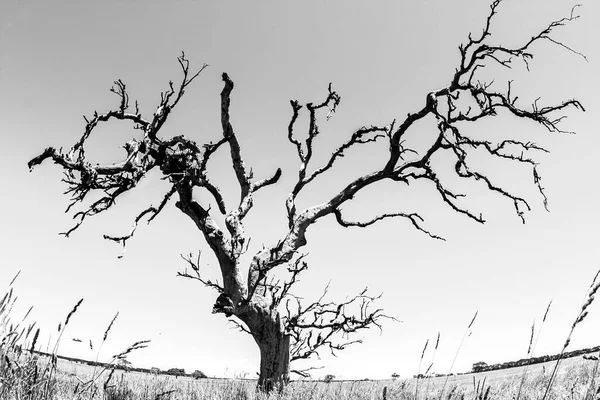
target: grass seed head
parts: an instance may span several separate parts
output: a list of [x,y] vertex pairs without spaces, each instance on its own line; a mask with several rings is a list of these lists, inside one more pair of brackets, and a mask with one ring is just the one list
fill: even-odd
[[421,359],[421,361],[424,357],[425,352],[428,346],[429,340],[428,338],[423,349]]
[[30,349],[31,352],[33,352],[37,343],[38,337],[39,337],[40,329],[41,328],[38,328],[34,336]]
[[[107,337],[107,336],[113,325],[119,314],[119,312],[117,312],[111,321],[108,327],[104,333],[103,338],[103,342],[106,341]],[[90,341],[90,345],[91,347],[91,343]]]
[[83,298],[79,300],[74,307],[69,313],[65,321],[65,327],[66,327],[70,320],[70,319],[72,316],[77,310],[83,301]]
[[20,274],[21,272],[21,270],[19,270],[15,276],[14,276],[9,285],[10,286],[14,285],[13,284],[16,280]]
[[531,328],[530,342],[529,343],[527,354],[529,356],[531,353],[532,346],[534,334],[535,328],[535,321],[534,321]]
[[548,305],[542,321],[543,322],[545,322],[549,311],[552,303],[552,300],[551,300]]
[[472,326],[478,314],[478,309],[475,314],[468,327],[469,330]]

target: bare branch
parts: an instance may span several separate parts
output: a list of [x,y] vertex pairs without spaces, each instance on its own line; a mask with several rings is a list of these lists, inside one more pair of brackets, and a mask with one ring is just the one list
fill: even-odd
[[[350,139],[333,152],[327,164],[316,170],[302,181],[302,186],[307,184],[326,171],[330,169],[338,158],[344,157],[344,153],[347,149],[356,144],[364,144],[377,141],[377,139],[384,137],[389,133],[393,124],[388,127],[384,127],[372,126],[368,128],[367,127],[363,127],[353,133]],[[367,135],[374,132],[383,132],[383,134],[377,134],[371,137],[364,137]],[[300,189],[294,189],[298,191]]]
[[[320,132],[316,117],[316,111],[326,107],[329,109],[327,116],[328,121],[340,103],[341,98],[337,92],[332,89],[332,84],[330,83],[328,87],[328,96],[323,102],[317,105],[313,105],[312,103],[307,103],[306,106],[309,112],[309,123],[308,136],[305,143],[306,147],[305,157],[302,161],[305,169],[308,164],[312,156],[313,150],[313,142],[314,140]],[[303,172],[301,168],[301,175]]]
[[[295,297],[296,311],[291,311],[290,306],[290,300],[286,305],[287,315],[284,319],[286,330],[294,340],[290,355],[290,360],[306,359],[318,353],[320,349],[326,348],[334,355],[339,351],[354,343],[361,343],[361,339],[351,340],[350,335],[362,330],[375,326],[381,330],[381,319],[397,320],[394,318],[383,314],[381,309],[371,310],[372,303],[381,297],[368,295],[366,288],[359,294],[341,303],[323,302],[328,290],[328,285],[319,299],[306,307],[302,307],[299,299]],[[348,310],[353,308],[357,311],[356,315],[347,315]]]
[[[78,223],[62,235],[68,236],[82,224],[87,217],[96,215],[107,210],[114,205],[117,197],[135,187],[146,174],[158,165],[166,175],[173,176],[182,171],[172,171],[176,167],[181,167],[182,158],[186,157],[169,147],[184,143],[184,138],[163,142],[157,138],[157,133],[166,120],[168,114],[184,93],[186,88],[206,66],[190,77],[189,72],[189,64],[183,53],[178,59],[182,69],[184,76],[176,96],[171,104],[170,100],[176,91],[170,82],[170,90],[161,94],[161,102],[151,122],[143,118],[139,112],[138,103],[135,103],[135,113],[128,113],[130,98],[125,85],[121,80],[116,80],[110,90],[120,98],[118,109],[102,114],[95,112],[92,119],[85,118],[86,126],[81,137],[67,154],[49,147],[41,154],[29,161],[28,165],[30,170],[48,158],[65,169],[65,182],[68,186],[66,193],[72,196],[67,212],[78,203],[83,203],[88,194],[99,191],[105,194],[82,211],[76,212],[73,217]],[[137,129],[144,130],[144,139],[132,139],[123,146],[127,154],[122,162],[106,165],[92,164],[85,157],[85,143],[99,123],[106,122],[112,119],[133,121]],[[152,213],[154,218],[162,208],[156,209],[150,207],[139,215],[130,234],[122,237],[107,236],[108,239],[123,243],[133,235],[138,222],[144,215]],[[212,191],[208,182],[201,182],[206,184],[219,203],[216,189]],[[167,197],[162,204],[166,203]]]
[[122,258],[125,254],[126,248],[126,244],[127,240],[131,238],[134,234],[137,228],[139,222],[145,215],[150,214],[150,216],[148,219],[148,225],[157,216],[163,209],[172,196],[176,191],[176,187],[174,184],[169,191],[165,196],[157,208],[151,206],[140,213],[135,219],[131,230],[127,235],[118,237],[114,236],[107,235],[103,235],[104,239],[114,241],[122,244],[123,250],[122,254],[117,257]]
[[251,185],[251,192],[255,192],[262,188],[277,183],[280,177],[281,177],[282,171],[279,167],[274,174],[274,175],[268,178],[265,178],[259,181],[255,182]]
[[[183,52],[177,59],[183,74],[182,80],[177,91],[175,89],[172,81],[169,82],[169,89],[166,91],[161,93],[161,100],[154,114],[152,122],[146,132],[151,141],[156,141],[158,132],[163,126],[172,110],[178,103],[184,94],[186,87],[194,81],[209,65],[205,64],[197,72],[190,76],[189,66],[189,62],[185,56],[184,52]],[[176,97],[171,101],[173,94]]]
[[227,320],[231,323],[240,331],[247,334],[252,335],[252,333],[243,323],[236,321],[238,320],[232,319],[231,318]]
[[[406,184],[415,179],[431,181],[443,201],[454,211],[480,223],[486,222],[481,213],[476,213],[461,205],[458,200],[466,195],[448,189],[432,166],[431,159],[437,154],[450,151],[457,159],[455,169],[458,176],[483,182],[489,190],[497,193],[511,200],[519,217],[524,220],[524,212],[530,209],[529,202],[497,185],[487,176],[471,168],[466,160],[469,149],[483,148],[490,156],[512,161],[529,164],[532,168],[533,180],[541,195],[546,208],[547,202],[536,161],[523,153],[530,150],[545,151],[543,147],[528,142],[510,139],[504,140],[495,145],[490,142],[473,140],[461,134],[456,126],[461,123],[474,123],[484,118],[497,116],[501,109],[508,111],[510,115],[535,121],[551,132],[567,132],[557,125],[564,120],[565,115],[557,115],[569,108],[584,109],[578,100],[566,100],[559,104],[541,107],[535,102],[529,109],[519,106],[517,102],[518,96],[513,95],[509,81],[507,94],[491,91],[492,82],[475,82],[477,72],[486,66],[488,61],[511,67],[511,57],[518,56],[526,61],[530,56],[528,49],[531,43],[515,48],[488,45],[486,41],[491,36],[490,26],[501,0],[493,2],[483,33],[477,38],[469,37],[467,44],[460,47],[461,61],[449,86],[429,93],[422,108],[408,115],[402,122],[383,129],[374,127],[373,133],[383,132],[389,139],[389,157],[382,168],[358,177],[325,202],[298,212],[295,199],[306,183],[311,181],[331,167],[349,145],[360,142],[361,130],[354,134],[347,143],[334,152],[325,166],[308,175],[307,166],[311,158],[313,141],[319,132],[315,111],[317,107],[308,104],[310,123],[307,140],[303,143],[296,135],[295,128],[301,107],[297,101],[291,101],[293,113],[288,129],[288,140],[295,145],[301,162],[297,184],[286,200],[289,230],[284,239],[256,254],[252,261],[248,276],[248,287],[252,289],[267,280],[267,272],[277,266],[290,262],[300,248],[307,243],[306,230],[321,218],[333,214],[345,225],[366,226],[392,216],[408,218],[418,230],[421,226],[422,217],[408,213],[392,213],[374,218],[364,223],[349,223],[341,218],[341,207],[363,189],[385,179]],[[416,122],[423,121],[428,117],[435,119],[439,133],[430,145],[418,153],[404,145],[406,140],[405,135]],[[550,31],[566,21],[561,19],[557,24],[551,24],[550,29],[539,34],[533,42],[549,35]],[[465,110],[459,100],[462,96],[469,107]],[[332,89],[330,95],[319,107],[324,107],[331,99]],[[447,110],[441,111],[439,104],[447,104]]]
[[[288,220],[290,228],[296,217],[296,212],[295,199],[303,188],[318,176],[332,168],[335,161],[339,158],[343,157],[345,151],[354,145],[374,142],[381,137],[389,136],[394,123],[387,127],[372,126],[368,128],[364,126],[353,133],[348,141],[343,144],[333,152],[328,162],[307,177],[307,169],[313,153],[313,142],[316,137],[320,133],[317,121],[316,112],[321,109],[326,107],[330,108],[327,117],[327,121],[335,111],[340,103],[341,99],[338,93],[331,89],[333,85],[329,84],[327,97],[322,103],[315,105],[309,102],[306,106],[309,112],[309,123],[307,139],[302,143],[294,137],[293,129],[302,108],[296,100],[291,101],[293,112],[292,118],[288,127],[288,140],[296,146],[298,155],[301,162],[298,173],[298,180],[294,188],[287,199],[286,204],[288,215]],[[382,134],[368,135],[377,132]]]
[[301,142],[294,137],[293,129],[298,117],[299,117],[299,112],[302,108],[302,107],[297,100],[291,100],[290,103],[292,107],[293,113],[292,117],[288,126],[288,139],[291,143],[295,145],[297,150],[297,153],[301,161],[304,161],[304,157],[305,157],[303,148]]
[[231,236],[231,249],[230,257],[237,260],[247,247],[247,242],[242,221],[253,206],[253,193],[266,186],[272,185],[278,181],[281,175],[281,171],[279,168],[272,177],[268,178],[252,183],[253,174],[252,170],[248,170],[242,158],[240,146],[230,120],[230,102],[231,93],[234,87],[233,82],[226,73],[222,73],[222,78],[224,82],[224,86],[221,94],[221,121],[223,133],[223,138],[229,143],[232,165],[240,187],[240,201],[239,206],[228,213],[225,219],[226,226]]
[[425,221],[419,214],[415,213],[408,214],[404,213],[386,213],[378,216],[366,222],[352,222],[344,220],[340,209],[336,209],[334,212],[337,221],[341,226],[346,227],[359,227],[364,228],[374,224],[379,221],[389,218],[400,217],[408,219],[416,229],[426,234],[431,238],[445,241],[445,239],[430,232],[425,229],[419,224]]
[[465,215],[471,219],[479,223],[486,223],[482,215],[477,216],[470,211],[459,206],[454,202],[461,197],[465,197],[464,194],[455,193],[445,188],[442,184],[438,177],[428,164],[425,168],[427,174],[417,176],[417,179],[428,179],[434,183],[439,194],[444,202],[450,206],[455,212]]
[[308,264],[304,260],[307,254],[302,254],[288,265],[288,271],[292,276],[282,284],[278,283],[270,285],[272,294],[271,305],[270,307],[272,311],[277,308],[281,303],[285,299],[290,295],[290,290],[293,285],[297,283],[299,274],[308,269]]
[[340,104],[341,98],[337,92],[332,89],[331,82],[328,87],[328,94],[326,98],[322,103],[315,105],[312,103],[305,104],[309,112],[309,123],[307,139],[302,143],[294,137],[293,129],[302,107],[296,100],[291,100],[290,103],[292,105],[293,115],[288,128],[288,140],[297,147],[297,152],[302,164],[300,168],[300,180],[302,180],[309,162],[312,156],[313,150],[313,141],[319,133],[319,129],[316,117],[316,112],[321,109],[326,107],[330,110],[327,115],[327,120],[329,120],[339,104]]
[[223,137],[226,138],[230,146],[231,159],[234,170],[240,186],[242,199],[247,196],[250,190],[250,180],[252,177],[252,173],[248,171],[242,158],[240,146],[230,121],[230,115],[229,111],[230,103],[230,96],[234,86],[233,82],[226,73],[222,73],[222,78],[225,84],[221,93],[221,121],[223,132]]
[[195,262],[192,258],[192,253],[186,256],[180,255],[183,260],[187,262],[189,267],[194,271],[194,275],[190,274],[186,269],[182,272],[177,272],[177,276],[191,279],[196,280],[208,287],[216,290],[220,293],[224,293],[224,288],[216,282],[216,283],[210,280],[206,280],[201,277],[200,272],[200,263],[201,251],[199,251]]
[[327,164],[306,178],[308,166],[312,157],[313,151],[313,142],[320,132],[316,115],[317,111],[323,108],[329,109],[326,119],[329,120],[337,108],[340,103],[341,99],[340,95],[332,89],[331,82],[328,87],[328,95],[322,103],[316,105],[307,102],[306,107],[309,112],[309,121],[308,134],[306,140],[302,143],[294,137],[293,129],[302,107],[296,100],[291,100],[293,114],[288,129],[288,140],[296,146],[298,155],[301,162],[298,173],[298,180],[292,192],[288,198],[286,204],[288,212],[288,218],[290,227],[295,217],[295,198],[303,187],[319,175],[331,168],[334,162],[338,157],[342,157],[345,150],[355,144],[373,142],[383,135],[377,135],[371,138],[364,138],[363,136],[369,133],[378,131],[387,132],[387,129],[383,127],[373,127],[369,128],[363,127],[352,135],[350,140],[341,146],[335,151]]
[[587,60],[585,56],[559,41],[551,37],[554,30],[576,20],[580,17],[575,14],[576,9],[581,5],[577,5],[572,8],[569,16],[558,20],[552,21],[547,27],[531,37],[526,43],[519,47],[512,48],[501,46],[490,46],[484,43],[487,38],[491,36],[491,22],[493,18],[497,13],[497,8],[503,0],[495,0],[491,6],[491,11],[487,19],[486,25],[479,38],[475,39],[469,34],[467,44],[459,47],[461,58],[460,66],[456,71],[451,86],[451,90],[457,89],[461,86],[460,81],[465,75],[469,74],[469,84],[478,65],[487,59],[493,60],[504,66],[510,67],[513,57],[521,59],[529,71],[529,66],[528,61],[533,58],[533,54],[528,50],[532,45],[538,41],[547,40]]
[[325,367],[321,366],[319,367],[310,367],[302,369],[294,369],[289,372],[292,373],[293,373],[298,375],[304,378],[310,378],[311,376],[312,375],[308,372],[310,371],[322,369]]
[[[558,105],[539,108],[535,103],[531,110],[519,108],[510,93],[510,84],[508,94],[502,94],[489,91],[489,84],[473,84],[472,80],[476,70],[483,67],[486,57],[508,66],[507,60],[499,58],[499,53],[518,55],[527,59],[528,54],[525,50],[536,40],[547,38],[553,29],[576,18],[572,13],[570,17],[556,21],[521,48],[511,49],[483,44],[487,37],[491,36],[490,30],[491,22],[501,1],[497,0],[492,5],[484,30],[479,38],[474,39],[471,35],[467,44],[461,47],[461,66],[457,70],[450,86],[431,93],[427,96],[425,107],[415,113],[408,115],[395,131],[390,133],[390,157],[385,167],[380,171],[366,175],[357,179],[326,203],[305,211],[301,214],[307,218],[297,218],[293,194],[287,199],[288,217],[291,232],[297,232],[294,243],[290,243],[289,251],[293,251],[305,243],[301,225],[308,226],[322,216],[336,212],[343,203],[348,200],[365,187],[383,179],[390,179],[406,183],[410,177],[427,178],[434,183],[443,200],[456,211],[465,215],[478,222],[484,223],[484,219],[457,205],[455,199],[460,196],[446,189],[428,164],[433,155],[440,150],[451,150],[463,155],[466,141],[459,143],[446,143],[444,131],[452,128],[454,122],[474,122],[485,117],[497,115],[497,109],[504,108],[516,116],[536,121],[552,132],[567,132],[558,128],[557,124],[563,120],[564,116],[554,117],[550,115],[571,106],[584,110],[581,104],[576,100],[565,101]],[[405,151],[402,146],[402,137],[414,123],[428,116],[433,114],[439,121],[440,134],[435,142],[420,156],[414,160],[397,165]],[[512,200],[518,215],[523,218],[522,208],[529,209],[527,202],[491,183],[489,178],[469,170],[460,172],[466,176],[485,182],[490,190],[495,191]],[[546,204],[547,200],[540,182],[540,177],[534,161],[500,152],[509,142],[504,142],[496,150],[490,148],[489,154],[522,162],[527,162],[532,165],[534,180]],[[472,114],[470,110],[466,113],[457,109],[454,102],[462,92],[471,95],[480,107],[480,111]],[[449,105],[449,112],[447,117],[442,116],[438,110],[439,99],[444,97]],[[425,174],[412,176],[415,168],[424,170]],[[514,141],[527,149],[536,149],[526,143]],[[466,83],[460,82],[463,76],[468,76],[470,80]],[[298,107],[294,107],[294,120],[296,120]]]
[[[231,120],[230,102],[234,84],[226,73],[222,74],[221,113],[222,138],[216,142],[208,141],[200,145],[182,136],[159,138],[160,130],[188,87],[207,66],[192,74],[184,53],[177,59],[183,76],[179,85],[169,82],[151,118],[142,118],[137,101],[134,110],[125,84],[118,79],[110,90],[120,98],[115,109],[89,118],[79,139],[67,153],[50,147],[27,163],[30,169],[49,159],[63,168],[70,202],[67,211],[88,199],[90,193],[97,195],[83,210],[74,212],[75,226],[66,232],[66,237],[81,225],[87,217],[104,212],[114,205],[118,197],[132,189],[156,166],[172,187],[157,207],[150,206],[138,214],[129,233],[123,236],[104,236],[123,245],[134,235],[140,221],[146,217],[149,223],[162,211],[172,196],[178,194],[176,206],[192,220],[217,258],[223,280],[221,284],[202,278],[198,260],[182,256],[190,269],[177,275],[196,280],[220,292],[212,312],[237,317],[231,322],[246,333],[251,333],[260,346],[278,346],[277,351],[285,351],[292,338],[291,360],[307,359],[325,349],[333,354],[360,340],[352,335],[374,326],[381,329],[382,319],[393,319],[372,305],[381,296],[373,296],[364,291],[340,303],[325,301],[328,287],[318,300],[307,305],[291,292],[299,277],[308,267],[299,249],[307,244],[307,229],[322,218],[332,214],[342,227],[367,227],[388,218],[402,218],[410,221],[414,228],[434,239],[445,240],[426,229],[421,213],[399,212],[382,213],[362,222],[346,220],[341,213],[345,205],[364,189],[385,180],[406,186],[416,180],[432,185],[449,208],[479,223],[485,223],[483,216],[468,209],[460,201],[465,195],[454,190],[434,168],[436,155],[452,156],[457,177],[482,182],[488,191],[495,192],[513,203],[516,214],[523,220],[530,206],[526,200],[504,188],[469,163],[471,153],[479,152],[494,159],[527,165],[547,209],[547,199],[534,155],[547,149],[522,139],[474,139],[460,132],[462,125],[501,115],[534,121],[550,132],[573,133],[561,127],[570,108],[586,111],[578,100],[572,99],[551,105],[538,105],[539,99],[525,106],[520,103],[509,80],[507,91],[497,90],[496,82],[480,82],[480,72],[489,65],[497,65],[510,69],[520,60],[529,68],[534,43],[548,41],[584,58],[582,54],[553,37],[555,30],[577,19],[577,5],[567,17],[551,22],[546,28],[515,47],[490,44],[491,27],[501,0],[494,0],[480,36],[469,35],[466,43],[459,47],[460,59],[448,86],[429,92],[407,116],[386,126],[365,125],[352,133],[335,149],[321,166],[310,165],[321,130],[318,118],[322,110],[327,110],[327,121],[339,106],[341,99],[330,83],[326,97],[321,103],[301,105],[295,100],[291,100],[292,113],[287,133],[288,140],[295,148],[300,162],[297,181],[286,200],[289,231],[271,247],[264,247],[253,256],[245,280],[241,273],[241,257],[249,248],[250,239],[246,234],[243,221],[252,208],[254,192],[278,182],[282,173],[279,168],[269,176],[254,181],[252,169],[246,165]],[[352,179],[338,192],[322,203],[300,210],[296,210],[296,198],[306,186],[332,168],[352,148],[375,142],[382,138],[388,140],[389,152],[374,170]],[[85,143],[99,124],[111,120],[128,121],[144,134],[124,144],[125,156],[121,162],[106,165],[92,164],[85,155]],[[239,204],[228,207],[218,185],[208,179],[207,168],[211,156],[226,142],[229,146],[231,162],[240,190]],[[436,134],[427,142],[411,147],[407,133],[416,124],[430,124]],[[226,232],[220,228],[205,199],[197,200],[206,193],[224,217]],[[296,125],[304,106],[308,113],[308,127],[303,137],[299,137]],[[287,265],[287,280],[274,277],[270,270],[281,265]]]

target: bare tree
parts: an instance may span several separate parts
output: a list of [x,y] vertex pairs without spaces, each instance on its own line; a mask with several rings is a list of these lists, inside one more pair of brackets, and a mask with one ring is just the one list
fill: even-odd
[[[152,169],[158,169],[171,186],[158,205],[146,208],[136,216],[132,230],[123,236],[103,236],[124,246],[133,236],[140,220],[153,221],[175,195],[177,199],[175,206],[191,219],[218,260],[223,284],[205,279],[200,275],[198,259],[184,257],[190,268],[179,275],[197,280],[219,292],[213,311],[231,318],[241,330],[252,335],[260,349],[261,360],[259,386],[269,391],[275,383],[287,383],[290,372],[290,362],[309,358],[322,350],[336,352],[358,341],[351,334],[380,324],[387,316],[372,304],[378,298],[365,290],[341,303],[326,301],[326,294],[307,305],[291,292],[299,276],[307,267],[301,248],[307,244],[306,233],[310,226],[331,214],[342,227],[367,227],[379,221],[394,217],[407,220],[416,229],[436,240],[445,240],[426,228],[421,214],[401,212],[378,215],[367,221],[350,221],[344,217],[343,206],[362,190],[381,181],[393,181],[405,186],[417,180],[431,185],[449,208],[479,223],[485,223],[484,217],[460,203],[463,195],[449,189],[432,162],[434,155],[445,154],[454,160],[454,171],[460,179],[480,181],[487,189],[510,201],[521,221],[530,207],[527,201],[504,188],[469,163],[469,153],[483,150],[490,158],[528,165],[544,204],[547,200],[533,153],[548,151],[537,144],[516,139],[478,140],[466,134],[462,128],[501,114],[535,121],[551,132],[567,132],[558,127],[568,107],[584,110],[578,100],[567,100],[555,105],[521,105],[508,82],[500,92],[497,84],[480,80],[482,70],[493,64],[509,69],[519,61],[528,69],[533,47],[537,42],[548,41],[574,54],[582,55],[551,36],[555,30],[578,18],[575,7],[567,17],[554,21],[517,47],[490,44],[491,26],[501,0],[492,2],[482,33],[469,36],[465,44],[459,46],[460,61],[447,86],[426,94],[423,107],[386,126],[363,126],[352,133],[330,156],[324,165],[313,167],[313,150],[320,131],[319,123],[322,113],[329,119],[340,104],[341,96],[330,86],[323,102],[302,104],[291,100],[291,118],[287,131],[287,139],[295,147],[300,163],[294,187],[286,200],[288,232],[276,243],[255,253],[248,265],[242,265],[241,258],[248,248],[250,237],[244,229],[244,219],[252,209],[255,193],[277,183],[282,173],[279,168],[270,176],[256,179],[244,159],[230,115],[230,101],[234,83],[226,73],[222,74],[221,111],[222,137],[201,145],[183,136],[161,137],[160,131],[190,85],[207,66],[193,72],[184,54],[177,58],[184,78],[176,85],[170,81],[153,116],[143,117],[135,104],[132,110],[125,84],[118,79],[111,89],[121,101],[117,108],[87,119],[84,133],[68,152],[49,147],[28,163],[30,169],[49,159],[63,168],[71,201],[67,212],[80,203],[85,204],[80,211],[74,212],[75,225],[63,234],[68,237],[87,219],[111,208],[118,197],[134,188]],[[366,146],[381,140],[389,144],[389,152],[377,170],[354,179],[325,202],[303,209],[297,209],[296,198],[311,182],[334,167],[350,148]],[[126,157],[122,162],[104,165],[92,164],[86,156],[86,141],[98,125],[109,120],[130,121],[141,131],[140,138],[125,143]],[[239,201],[226,200],[207,174],[207,164],[211,155],[227,146],[240,192]],[[406,143],[407,133],[415,123],[426,118],[435,121],[435,137],[424,150],[417,151]],[[217,204],[217,210],[201,206],[199,188]],[[309,122],[305,132],[298,134],[300,112],[308,112]],[[288,279],[276,280],[272,270],[277,267],[288,274]],[[217,224],[216,212],[224,216],[225,230]],[[89,193],[101,194],[97,200],[87,201]]]

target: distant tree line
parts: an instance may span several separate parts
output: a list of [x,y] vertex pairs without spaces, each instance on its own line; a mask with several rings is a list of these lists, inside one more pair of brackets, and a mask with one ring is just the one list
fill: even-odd
[[596,352],[600,352],[600,345],[592,348],[586,348],[569,352],[565,352],[562,357],[558,354],[554,355],[548,355],[523,359],[515,361],[489,365],[484,362],[478,362],[473,364],[472,371],[474,373],[490,371],[529,365],[547,362],[556,361],[559,357],[564,358],[574,357]]
[[184,376],[198,379],[203,378],[209,378],[206,374],[199,370],[195,370],[192,374],[186,374],[184,368],[172,368],[166,371],[163,371],[155,367],[149,369],[145,368],[140,368],[125,364],[111,364],[65,356],[51,354],[35,350],[31,352],[40,356],[51,357],[55,357],[66,361],[111,369],[122,370],[130,372],[136,372],[152,374],[157,374],[177,376]]

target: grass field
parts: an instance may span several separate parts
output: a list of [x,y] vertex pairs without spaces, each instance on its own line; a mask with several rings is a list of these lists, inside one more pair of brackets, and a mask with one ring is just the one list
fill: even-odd
[[[449,377],[446,383],[446,377],[420,379],[418,388],[416,379],[375,381],[334,381],[329,383],[308,380],[292,382],[283,392],[266,395],[255,391],[256,381],[237,379],[199,379],[149,374],[116,370],[107,382],[111,371],[80,364],[59,360],[55,364],[54,389],[49,398],[58,399],[184,399],[296,399],[300,400],[317,399],[477,399],[516,399],[525,368],[520,367],[474,374],[457,375]],[[578,357],[562,360],[560,370],[548,399],[597,399],[596,385],[592,383],[592,375],[597,381],[600,376],[598,372],[594,374],[595,362]],[[530,365],[520,398],[524,400],[543,398],[555,362]],[[46,364],[50,361],[39,360],[39,364]],[[85,387],[90,382],[94,383]]]
[[[335,381],[329,382],[306,380],[292,382],[282,390],[267,394],[256,391],[256,380],[179,377],[159,374],[126,371],[112,368],[108,365],[94,366],[73,362],[55,357],[61,335],[49,357],[30,351],[35,349],[40,330],[35,328],[35,323],[25,324],[27,316],[15,324],[10,315],[16,299],[11,288],[0,301],[0,400],[11,399],[51,400],[58,399],[154,400],[165,399],[249,400],[254,399],[306,400],[331,399],[395,399],[418,400],[434,399],[513,400],[600,400],[600,362],[597,351],[592,357],[596,360],[590,360],[580,356],[563,359],[557,369],[557,361],[479,373],[415,379],[375,381]],[[574,329],[587,315],[587,310],[600,286],[599,273],[594,280],[562,350],[561,355],[565,352]],[[145,341],[134,344],[112,359],[113,366],[125,360],[128,354],[146,345]],[[68,314],[64,322],[59,325],[60,335],[64,332],[72,315],[77,311],[80,301]],[[104,343],[112,326],[112,321],[102,337]]]

